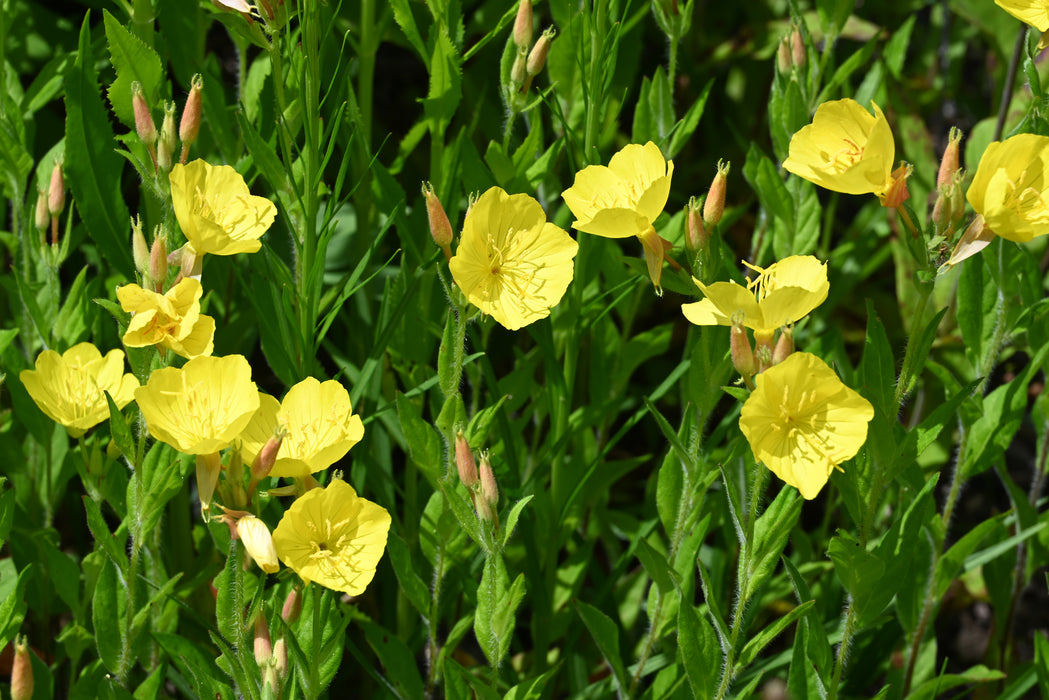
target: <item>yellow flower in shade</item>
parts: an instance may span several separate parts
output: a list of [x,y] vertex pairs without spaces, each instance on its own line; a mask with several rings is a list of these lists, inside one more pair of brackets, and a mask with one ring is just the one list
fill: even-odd
[[547,221],[542,208],[536,200],[525,194],[510,195],[497,186],[482,194],[467,213],[458,247],[449,264],[453,278],[469,301],[509,330],[515,330],[548,316],[552,307],[559,303],[573,277],[575,256],[579,246],[565,231]]
[[225,449],[239,436],[259,407],[259,393],[251,377],[251,367],[242,355],[232,355],[223,357],[202,356],[189,361],[181,368],[165,368],[153,372],[146,385],[136,390],[135,397],[152,436],[186,454],[209,455]]
[[213,166],[199,159],[186,165],[176,164],[169,175],[174,213],[192,251],[198,255],[210,254],[225,255],[257,252],[261,246],[259,239],[273,223],[277,212],[274,204],[266,198],[251,195],[241,175],[231,166]]
[[244,545],[246,552],[265,573],[276,573],[279,569],[279,562],[268,526],[262,520],[248,513],[236,521],[236,531],[237,535]]
[[817,109],[812,122],[793,135],[789,147],[789,155],[782,165],[786,170],[829,190],[849,194],[874,194],[884,197],[894,187],[893,168],[895,152],[893,137],[888,122],[879,107],[872,102],[874,115],[851,98],[822,103]]
[[562,192],[562,197],[575,217],[573,227],[579,231],[610,238],[638,237],[643,244],[650,277],[659,291],[664,255],[671,245],[656,233],[653,224],[665,207],[669,194],[674,162],[665,160],[659,148],[651,141],[644,145],[630,144],[612,156],[608,166],[591,165],[576,173],[572,187]]
[[37,357],[34,370],[23,370],[19,377],[32,399],[46,415],[66,428],[70,436],[79,437],[92,427],[109,418],[109,409],[104,392],[108,391],[116,404],[121,409],[133,400],[135,388],[140,384],[133,374],[124,374],[124,353],[120,350],[112,350],[103,357],[96,346],[86,342],[75,345],[62,354],[52,350],[45,350]]
[[349,394],[340,382],[332,380],[321,382],[313,378],[307,378],[290,389],[282,402],[266,394],[259,394],[259,408],[241,435],[241,452],[244,463],[251,464],[278,427],[282,426],[287,430],[279,449],[273,468],[267,475],[277,477],[299,477],[325,469],[340,459],[363,438],[364,428],[361,418],[353,413]]
[[866,440],[868,424],[874,414],[872,405],[858,393],[843,384],[833,370],[815,355],[799,352],[756,376],[756,388],[743,405],[739,425],[756,458],[785,482],[797,488],[805,499],[815,498],[836,466],[855,456]]
[[999,142],[994,142],[989,145],[981,158],[972,182],[967,192],[967,199],[977,213],[983,217],[986,228],[1001,237],[1018,242],[1025,242],[1049,233],[1049,137],[1030,134],[1021,134]]
[[159,345],[189,359],[203,355],[210,355],[213,349],[215,322],[213,318],[200,313],[200,299],[203,292],[199,281],[192,278],[184,278],[164,295],[142,288],[136,284],[121,286],[116,293],[123,309],[133,314],[123,341],[127,347],[143,347],[151,345]]
[[1045,0],[995,0],[995,4],[1013,16],[1043,33],[1042,37],[1038,46],[1038,51],[1049,47],[1049,39],[1046,34],[1049,30],[1049,3]]
[[693,279],[707,297],[699,302],[682,304],[682,312],[691,323],[698,325],[733,325],[733,320],[740,320],[743,326],[753,329],[757,339],[771,338],[776,330],[800,320],[825,300],[829,290],[825,263],[812,256],[791,256],[765,268],[743,263],[760,274],[744,287],[734,282],[717,282],[709,286]]
[[358,496],[353,488],[340,479],[334,479],[327,487],[311,489],[297,499],[285,513],[271,537],[280,560],[294,571],[307,583],[314,581],[328,588],[355,596],[361,594],[374,576],[376,567],[385,549],[391,517],[384,508]]

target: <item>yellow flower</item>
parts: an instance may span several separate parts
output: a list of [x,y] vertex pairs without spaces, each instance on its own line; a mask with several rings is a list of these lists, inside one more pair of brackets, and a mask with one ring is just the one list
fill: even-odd
[[769,338],[780,328],[800,320],[825,300],[829,290],[825,263],[812,256],[792,256],[764,268],[743,263],[760,274],[744,287],[734,282],[718,282],[708,286],[694,279],[707,298],[697,302],[682,304],[682,311],[689,321],[697,325],[733,325],[733,319],[741,320],[742,325],[753,330],[757,338]]
[[756,376],[756,388],[744,404],[739,423],[756,459],[765,465],[782,480],[798,489],[805,499],[815,498],[836,466],[854,456],[867,439],[867,425],[874,415],[872,405],[856,392],[843,384],[832,369],[815,355],[799,352]]
[[610,238],[638,237],[643,244],[649,273],[655,287],[659,291],[664,256],[671,246],[656,233],[653,224],[665,207],[668,198],[673,170],[673,162],[665,160],[659,148],[651,141],[644,145],[630,144],[612,156],[608,166],[591,165],[577,173],[572,187],[562,193],[562,197],[576,218],[572,226],[579,231]]
[[335,479],[327,487],[311,489],[297,499],[285,513],[272,536],[278,557],[307,583],[314,581],[330,589],[360,596],[374,576],[376,567],[383,554],[391,521],[389,513],[379,505],[358,496],[353,488],[340,479]]
[[299,477],[325,469],[340,459],[363,438],[364,428],[360,416],[353,414],[349,395],[342,383],[332,380],[321,382],[314,378],[308,378],[289,389],[282,403],[270,395],[260,394],[259,408],[241,435],[242,445],[241,452],[244,463],[251,464],[279,425],[287,429],[270,476],[279,477]]
[[108,391],[116,404],[121,409],[134,399],[134,389],[140,384],[133,374],[123,374],[124,354],[122,350],[112,350],[103,357],[97,347],[87,342],[74,345],[61,355],[53,350],[45,350],[37,357],[34,370],[23,370],[18,377],[39,408],[54,421],[64,426],[71,437],[80,437],[90,428],[109,418],[109,407],[103,392]]
[[265,573],[276,573],[279,569],[278,559],[269,528],[263,521],[253,515],[247,514],[237,520],[236,525],[236,531],[237,535],[244,545],[246,552]]
[[865,108],[851,98],[821,104],[817,109],[812,122],[793,135],[789,147],[789,155],[782,165],[786,170],[829,190],[849,194],[875,194],[884,197],[893,187],[894,140],[889,125],[880,108],[872,102],[874,117]]
[[983,217],[986,227],[999,236],[1013,241],[1024,242],[1049,233],[1049,137],[1030,134],[1021,134],[999,142],[990,143],[982,156],[967,194],[967,199],[975,211]]
[[1049,30],[1049,3],[1045,0],[995,0],[995,4],[1013,16],[1043,33],[1042,37],[1038,45],[1038,51],[1049,47],[1049,39],[1046,34]]
[[142,288],[136,284],[121,286],[116,293],[123,309],[133,314],[123,341],[127,347],[143,347],[151,345],[159,345],[189,359],[203,355],[210,355],[213,349],[215,322],[213,318],[200,313],[201,284],[198,280],[186,277],[163,295]]
[[547,221],[542,208],[533,198],[523,194],[509,195],[499,187],[493,187],[481,195],[467,213],[459,245],[449,264],[452,276],[469,301],[509,330],[515,330],[550,315],[550,309],[560,301],[573,277],[574,269],[573,260],[579,245],[563,230]]
[[241,175],[231,166],[213,166],[199,159],[187,165],[176,164],[170,174],[171,195],[175,215],[192,251],[198,255],[210,254],[227,255],[256,252],[262,247],[259,239],[273,223],[277,212],[274,204],[266,198],[251,195]]
[[135,397],[152,436],[186,454],[211,455],[225,449],[243,430],[259,407],[259,394],[255,383],[251,381],[251,367],[242,355],[222,357],[203,356],[190,360],[181,368],[165,368],[153,372],[145,386],[136,390]]

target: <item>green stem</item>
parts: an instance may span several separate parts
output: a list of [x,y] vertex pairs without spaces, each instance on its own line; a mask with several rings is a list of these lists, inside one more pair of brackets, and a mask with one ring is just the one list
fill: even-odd
[[843,634],[836,659],[831,683],[826,700],[836,700],[849,649],[853,638],[857,630],[857,625],[855,609],[850,599],[845,617]]
[[[440,650],[437,638],[437,624],[439,620],[439,605],[442,581],[444,573],[445,543],[443,539],[439,538],[435,555],[435,562],[431,587],[431,596],[429,612],[427,623],[428,633],[427,650],[427,675],[425,697],[432,698],[435,687],[439,668],[437,663]],[[446,516],[448,508],[447,501],[442,499],[442,518]]]

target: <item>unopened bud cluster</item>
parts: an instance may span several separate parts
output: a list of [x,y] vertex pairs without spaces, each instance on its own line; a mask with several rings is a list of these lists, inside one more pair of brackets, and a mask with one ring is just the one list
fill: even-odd
[[203,108],[202,100],[203,80],[199,73],[192,78],[191,85],[178,126],[176,127],[176,105],[172,102],[164,103],[164,114],[160,130],[156,128],[151,109],[140,83],[136,82],[132,84],[132,102],[136,133],[149,152],[155,170],[168,174],[173,166],[179,142],[181,142],[181,151],[178,162],[185,164],[188,158],[190,148],[196,141],[199,134]]
[[531,0],[520,0],[511,37],[514,51],[514,59],[504,86],[504,91],[508,106],[514,112],[522,111],[524,107],[524,98],[527,94],[532,81],[543,69],[546,63],[552,41],[557,32],[551,27],[544,30],[533,46],[533,21]]
[[479,468],[476,462],[472,451],[462,431],[458,430],[455,441],[455,460],[460,480],[466,488],[478,516],[482,521],[493,522],[498,527],[498,509],[499,494],[498,487],[488,452],[482,452]]
[[799,73],[805,66],[807,59],[807,53],[803,37],[798,26],[792,26],[790,34],[782,38],[777,48],[776,62],[778,71],[781,75],[788,76],[792,79],[797,79]]
[[716,260],[716,256],[710,254],[709,245],[712,234],[723,218],[727,191],[727,178],[730,168],[730,163],[718,160],[717,170],[707,195],[702,201],[696,197],[691,197],[686,208],[686,224],[685,247],[689,254],[696,277],[708,278],[714,271],[709,269],[709,265]]
[[943,155],[937,177],[937,190],[932,219],[937,228],[946,234],[953,230],[965,215],[965,200],[961,185],[964,174],[960,167],[960,142],[963,134],[956,127],[952,127],[949,133],[948,144]]

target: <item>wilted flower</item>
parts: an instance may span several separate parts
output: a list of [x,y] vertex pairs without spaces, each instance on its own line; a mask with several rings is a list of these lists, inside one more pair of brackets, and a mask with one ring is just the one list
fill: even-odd
[[789,155],[782,165],[786,170],[829,190],[849,194],[875,194],[883,197],[893,186],[894,141],[888,122],[879,107],[872,102],[874,115],[851,98],[822,103],[817,109],[812,122],[793,135],[789,147]]
[[86,342],[75,345],[61,355],[53,350],[45,350],[37,357],[34,370],[23,370],[18,376],[34,402],[51,419],[64,426],[72,437],[81,437],[88,429],[109,418],[109,409],[104,392],[108,391],[118,407],[122,408],[133,400],[138,381],[133,374],[124,374],[124,353],[120,350],[112,350],[103,357],[96,346]]
[[129,347],[141,347],[156,345],[170,349],[177,354],[190,359],[203,355],[210,355],[212,351],[215,326],[214,318],[200,313],[200,299],[203,293],[200,282],[192,278],[184,278],[163,295],[142,288],[136,284],[121,286],[116,293],[123,309],[133,314],[122,342]]
[[273,467],[267,476],[278,477],[299,477],[325,469],[340,459],[363,438],[364,428],[360,416],[353,414],[349,394],[340,382],[333,380],[321,382],[314,378],[307,378],[291,388],[281,402],[269,395],[259,393],[259,407],[240,437],[242,441],[241,453],[245,462],[251,464],[273,435],[276,428],[283,426],[287,431],[281,442]]
[[145,386],[136,390],[135,397],[152,436],[186,454],[203,455],[217,453],[228,446],[243,430],[259,407],[259,393],[251,377],[251,367],[242,355],[222,357],[201,356],[189,361],[181,368],[170,367],[154,371]]
[[279,558],[307,583],[314,581],[328,588],[352,595],[360,595],[374,576],[376,567],[383,554],[391,521],[389,513],[379,505],[359,497],[353,488],[340,479],[335,479],[326,487],[312,489],[297,499],[285,513],[273,534],[273,541]]
[[997,235],[1012,241],[1025,242],[1049,233],[1049,137],[1032,134],[1021,134],[999,142],[993,142],[986,149],[977,167],[972,183],[967,192],[967,198],[974,210],[985,220],[985,227]]
[[276,215],[276,208],[269,199],[252,195],[240,174],[231,166],[213,166],[199,158],[187,165],[175,164],[171,171],[170,178],[172,201],[174,212],[190,248],[198,255],[208,254],[225,255],[257,252],[261,247],[260,238],[272,224]]
[[650,276],[658,291],[664,256],[668,245],[656,232],[653,224],[665,207],[668,198],[673,170],[673,162],[665,160],[659,148],[651,141],[644,145],[630,144],[611,157],[608,167],[592,164],[577,173],[572,187],[562,193],[563,199],[576,218],[573,227],[582,232],[612,238],[639,237],[644,247]]
[[550,309],[560,301],[573,277],[574,269],[573,260],[579,245],[563,230],[547,221],[542,208],[536,200],[525,194],[509,195],[499,187],[493,187],[480,196],[467,213],[459,245],[449,264],[453,278],[469,301],[509,330],[515,330],[550,315]]
[[866,440],[868,424],[874,414],[872,405],[856,392],[843,384],[833,370],[819,358],[809,353],[793,353],[785,360],[756,376],[756,388],[743,405],[739,424],[756,458],[785,482],[797,488],[805,499],[815,498],[835,467],[854,456]]
[[745,327],[753,329],[757,339],[770,339],[777,329],[800,320],[825,300],[829,290],[825,263],[812,256],[791,256],[765,268],[743,263],[760,274],[745,287],[734,282],[718,282],[708,286],[694,279],[707,298],[697,302],[682,304],[682,311],[689,321],[697,325],[732,325],[735,317]]

